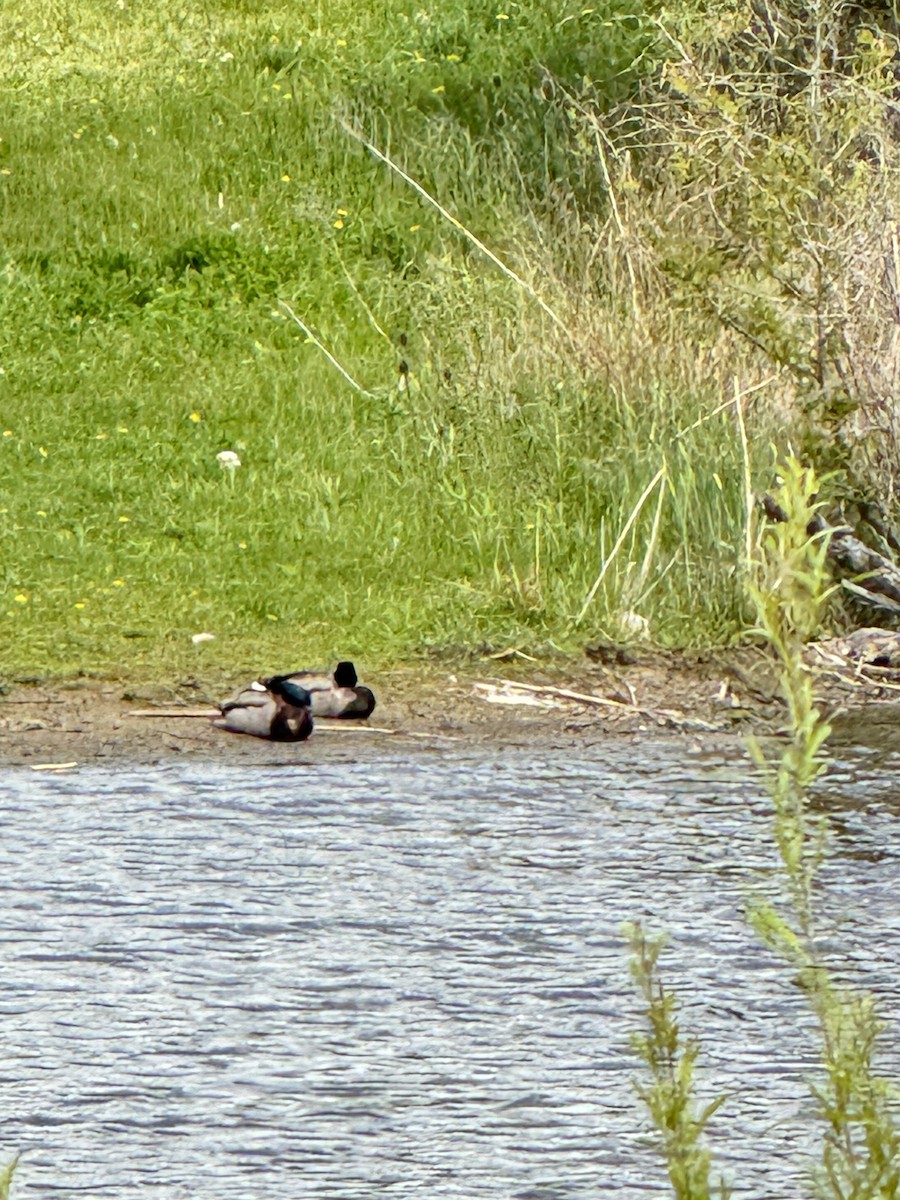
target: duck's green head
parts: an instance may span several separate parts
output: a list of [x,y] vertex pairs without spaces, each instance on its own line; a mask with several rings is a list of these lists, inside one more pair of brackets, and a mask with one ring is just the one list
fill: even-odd
[[298,684],[283,676],[274,676],[267,680],[267,688],[271,693],[280,697],[294,706],[302,708],[309,708],[311,701],[311,696],[309,691]]

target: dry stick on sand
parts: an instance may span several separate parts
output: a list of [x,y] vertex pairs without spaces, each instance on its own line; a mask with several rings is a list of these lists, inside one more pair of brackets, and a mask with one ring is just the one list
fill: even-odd
[[456,229],[460,232],[482,253],[510,279],[526,292],[565,334],[571,346],[575,347],[575,339],[561,317],[550,307],[530,284],[505,263],[451,213],[416,180],[395,163],[390,157],[367,140],[363,135],[344,120],[339,120],[340,125],[347,133],[361,144],[374,156],[414,189],[424,200],[430,204]]
[[[331,719],[319,717],[315,722],[315,732],[358,734],[378,734],[411,738],[447,740],[454,741],[459,739],[450,735],[427,731],[413,731],[368,725],[350,725],[343,723],[329,723]],[[128,712],[126,716],[137,718],[180,719],[205,719],[210,720],[221,715],[219,709],[171,708],[159,708],[157,709],[133,710]]]
[[[502,686],[535,694],[544,694],[550,696],[601,707],[611,707],[637,711],[643,713],[650,712],[634,704],[618,701],[547,685],[536,685],[513,681],[504,681]],[[494,689],[499,685],[485,681],[476,681],[475,686],[482,689]]]
[[[875,666],[874,664],[861,661],[851,664],[844,658],[814,643],[806,648],[810,656],[815,658],[815,668],[822,675],[838,681],[859,691],[875,689],[900,693],[900,684],[890,681],[896,676],[897,668]],[[871,703],[879,703],[876,699]]]
[[128,711],[125,715],[129,717],[146,718],[191,718],[198,719],[202,718],[211,719],[221,715],[220,710],[215,709],[186,708],[164,708]]
[[366,724],[349,724],[339,718],[320,718],[315,718],[315,732],[354,734],[364,734],[369,733],[411,738],[456,741],[461,739],[454,736],[428,731],[416,731],[374,726]]
[[[655,710],[642,707],[634,703],[629,703],[577,692],[566,688],[559,688],[547,685],[536,685],[513,681],[505,681],[505,686],[530,693],[541,694],[599,707],[608,707],[636,713],[657,720],[662,719],[682,725],[714,731],[715,726],[695,718],[689,718],[669,710],[661,709]],[[492,688],[497,685],[477,681],[475,687]]]

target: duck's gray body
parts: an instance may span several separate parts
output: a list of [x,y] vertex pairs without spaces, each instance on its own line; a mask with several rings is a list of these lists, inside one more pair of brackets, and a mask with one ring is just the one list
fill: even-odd
[[374,709],[376,702],[373,692],[367,687],[358,684],[358,678],[353,662],[339,662],[332,674],[301,671],[258,681],[250,688],[259,689],[270,687],[273,678],[282,679],[309,692],[310,696],[310,709],[313,717],[352,719],[366,719]]
[[221,715],[213,720],[214,725],[229,731],[277,741],[303,741],[314,731],[309,692],[282,676],[274,676],[264,686],[258,682],[245,689],[232,700],[221,705]]

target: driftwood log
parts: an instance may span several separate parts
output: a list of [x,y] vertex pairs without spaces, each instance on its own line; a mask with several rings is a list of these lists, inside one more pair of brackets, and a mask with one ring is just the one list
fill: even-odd
[[[844,589],[858,602],[896,617],[900,616],[900,567],[896,562],[868,546],[848,524],[832,525],[817,511],[807,526],[809,535],[830,533],[827,555]],[[771,496],[765,495],[761,502],[767,518],[772,522],[785,522],[788,516]],[[893,548],[895,537],[884,539]],[[870,521],[877,533],[881,531]]]

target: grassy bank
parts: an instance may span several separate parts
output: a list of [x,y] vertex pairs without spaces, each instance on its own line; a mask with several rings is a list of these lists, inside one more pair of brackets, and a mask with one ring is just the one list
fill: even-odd
[[[637,3],[607,0],[602,6],[461,4],[439,16],[412,4],[358,5],[352,16],[287,5],[154,3],[29,5],[13,0],[0,16],[6,55],[0,110],[0,319],[5,334],[0,365],[0,668],[10,674],[121,670],[150,677],[187,669],[324,661],[341,653],[380,663],[437,648],[576,648],[596,636],[617,636],[622,613],[638,612],[661,643],[722,642],[743,625],[739,570],[745,515],[741,438],[729,395],[762,379],[767,363],[684,331],[664,301],[638,319],[616,288],[615,254],[597,232],[608,218],[606,162],[574,117],[583,102],[598,114],[635,96],[665,49]],[[459,219],[460,230],[347,131],[360,129]],[[751,467],[765,471],[772,420],[762,408],[751,422]],[[285,299],[358,385],[354,388],[278,302]],[[465,231],[485,242],[509,271],[484,256]],[[242,464],[229,472],[216,455],[233,450]],[[190,638],[203,630],[217,638],[196,648]]]

